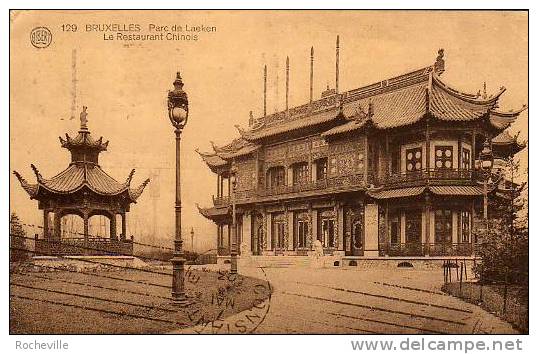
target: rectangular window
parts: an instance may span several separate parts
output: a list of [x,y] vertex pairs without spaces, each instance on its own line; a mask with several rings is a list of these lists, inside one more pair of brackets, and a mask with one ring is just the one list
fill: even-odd
[[273,167],[269,169],[267,173],[268,175],[267,179],[268,185],[269,188],[281,186],[284,186],[285,182],[285,170],[283,166],[279,166],[277,167]]
[[327,158],[323,158],[316,160],[315,164],[316,166],[316,180],[325,180],[327,177],[327,166],[328,162]]
[[466,170],[470,170],[471,168],[470,150],[465,148],[462,148],[462,157],[461,155],[462,161],[462,169]]
[[423,168],[422,165],[422,151],[421,147],[417,147],[419,148],[406,149],[406,171],[408,172],[412,172],[419,171]]
[[309,172],[308,167],[308,163],[304,162],[299,163],[293,164],[292,168],[293,172],[293,184],[296,185],[300,184],[304,184],[308,182],[308,178]]
[[452,169],[453,167],[453,147],[451,146],[435,146],[435,168],[438,169]]
[[470,212],[468,211],[462,211],[461,214],[461,242],[464,243],[469,243],[470,241],[471,227],[471,221]]
[[435,243],[452,243],[452,211],[449,209],[439,209],[435,211]]

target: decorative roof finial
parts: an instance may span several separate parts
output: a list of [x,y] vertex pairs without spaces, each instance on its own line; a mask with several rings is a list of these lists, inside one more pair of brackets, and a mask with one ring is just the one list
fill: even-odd
[[83,109],[81,113],[80,114],[80,122],[81,124],[80,129],[83,130],[88,130],[87,125],[88,120],[87,117],[88,113],[87,112],[87,106],[83,106]]
[[435,72],[440,75],[441,74],[445,71],[444,48],[443,50],[442,48],[438,50],[438,54],[436,60],[434,64],[434,72]]
[[251,110],[249,113],[249,126],[252,126],[254,123],[253,111]]

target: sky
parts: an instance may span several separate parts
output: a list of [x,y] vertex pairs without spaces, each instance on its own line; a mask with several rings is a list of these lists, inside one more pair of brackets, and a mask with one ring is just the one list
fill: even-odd
[[[193,228],[195,235],[195,247],[200,251],[215,247],[216,227],[197,212],[196,203],[205,207],[213,205],[211,195],[216,193],[216,178],[194,150],[212,151],[210,141],[222,146],[238,136],[234,125],[248,126],[249,110],[256,116],[263,115],[263,65],[268,64],[268,114],[285,107],[285,59],[290,57],[290,107],[306,103],[309,98],[309,75],[310,47],[314,45],[314,99],[328,86],[335,87],[335,39],[340,34],[340,92],[363,86],[433,64],[439,48],[444,48],[446,71],[441,78],[453,87],[464,92],[477,93],[486,81],[488,93],[495,93],[502,85],[507,88],[500,101],[500,110],[517,109],[528,102],[528,23],[527,12],[387,11],[19,11],[11,14],[10,45],[10,170],[16,170],[32,183],[36,180],[29,164],[34,163],[45,178],[50,178],[67,167],[70,157],[68,151],[60,147],[58,136],[76,135],[80,123],[78,118],[82,105],[88,106],[88,125],[94,138],[102,137],[110,142],[108,150],[100,155],[100,166],[122,183],[132,168],[136,168],[133,186],[158,172],[160,196],[156,204],[158,231],[155,243],[171,243],[173,238],[174,212],[175,143],[173,129],[167,117],[166,98],[177,71],[181,71],[189,101],[189,121],[182,135],[182,193],[184,238]],[[151,232],[154,212],[148,188],[128,215],[128,232],[141,241]],[[10,207],[26,224],[42,224],[42,214],[11,173],[10,180]],[[154,28],[167,26],[161,33],[172,33],[173,25],[183,29],[175,35],[197,35],[197,40],[130,41],[118,40],[117,31],[137,24],[142,31],[133,34],[160,34],[149,29],[153,23]],[[45,26],[51,30],[53,40],[48,48],[37,49],[30,44],[30,31],[37,26]],[[520,139],[528,140],[528,114],[526,110],[509,130],[514,133],[521,130]],[[72,49],[76,49],[76,94],[73,95]],[[191,32],[185,28],[216,27],[214,32]],[[113,32],[95,31],[96,25],[113,27]],[[526,149],[518,155],[526,169],[527,153]],[[72,102],[76,102],[75,119],[70,121]],[[104,40],[110,34],[114,40]]]

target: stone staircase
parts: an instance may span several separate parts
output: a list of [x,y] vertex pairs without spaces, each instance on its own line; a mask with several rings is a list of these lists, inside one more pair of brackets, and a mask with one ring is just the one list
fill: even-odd
[[272,255],[268,256],[251,256],[249,260],[250,265],[258,267],[277,268],[300,267],[310,267],[312,262],[312,257],[306,256],[277,256]]

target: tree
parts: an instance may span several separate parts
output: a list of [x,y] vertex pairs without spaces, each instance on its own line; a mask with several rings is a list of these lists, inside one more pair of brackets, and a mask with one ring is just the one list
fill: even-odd
[[26,246],[25,242],[26,234],[25,230],[24,230],[19,218],[16,213],[12,213],[10,219],[10,262],[20,261],[24,260],[28,258],[28,253],[24,250],[26,250]]
[[508,161],[502,181],[499,186],[498,192],[499,196],[489,197],[488,227],[483,226],[475,231],[480,245],[477,250],[477,254],[482,260],[475,270],[481,281],[486,283],[493,282],[503,282],[507,281],[511,283],[524,284],[528,282],[528,214],[527,187],[526,183],[519,184],[513,183],[519,169],[519,163],[511,157]]

